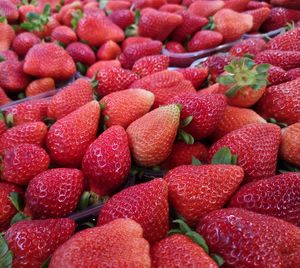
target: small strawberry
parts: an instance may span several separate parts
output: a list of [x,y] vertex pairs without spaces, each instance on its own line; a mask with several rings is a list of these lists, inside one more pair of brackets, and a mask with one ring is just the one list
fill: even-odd
[[[0,52],[3,51],[8,50],[10,47],[12,43],[14,38],[15,38],[15,33],[13,27],[8,24],[4,22],[0,22],[0,29],[1,33],[0,40]],[[1,15],[1,11],[0,9],[0,13]]]
[[37,79],[31,82],[30,83],[26,88],[25,93],[27,97],[33,96],[50,91],[55,89],[55,81],[53,80],[54,79],[49,77],[47,78],[48,77],[44,78]]
[[157,72],[162,71],[167,69],[169,65],[169,57],[164,55],[154,55],[152,56],[146,56],[142,58],[141,58],[135,62],[132,68],[132,71],[139,75],[141,77],[143,77],[151,74]]
[[280,155],[282,159],[300,168],[300,124],[299,122],[282,129],[281,143],[280,148]]
[[300,45],[298,41],[300,37],[300,28],[295,28],[295,29],[279,35],[270,40],[267,45],[268,49],[276,50],[295,51],[300,51]]
[[300,68],[295,68],[293,69],[289,69],[291,70],[287,71],[287,74],[288,80],[292,81],[290,80],[296,80],[294,79],[300,78]]
[[[150,41],[154,41],[151,38],[138,36],[132,36],[127,38],[122,42],[122,46],[121,47],[123,52],[127,47],[128,47],[135,44],[139,44],[146,43]],[[158,52],[157,54],[159,54]]]
[[222,9],[224,6],[224,1],[204,1],[200,0],[202,1],[193,1],[193,3],[188,7],[188,11],[196,15],[208,18],[210,16],[214,15],[217,11]]
[[248,54],[255,56],[257,54],[265,49],[267,45],[265,41],[261,38],[248,38],[250,39],[246,39],[239,42],[232,47],[229,52],[232,56],[237,57],[242,57],[247,55]]
[[212,146],[209,151],[208,159],[211,160],[216,152],[219,151],[222,147],[227,146],[233,154],[237,154],[237,163],[243,168],[247,179],[258,178],[266,178],[274,175],[276,170],[277,158],[280,140],[280,129],[276,124],[254,123],[235,130],[225,135],[214,144]]
[[257,9],[245,11],[244,14],[248,14],[252,16],[253,18],[253,25],[250,31],[250,32],[254,33],[258,32],[260,28],[263,23],[269,16],[271,12],[271,9],[267,7],[263,7]]
[[268,71],[268,75],[267,79],[269,83],[269,85],[274,85],[283,83],[290,80],[288,74],[288,72],[284,70],[280,67],[275,66],[271,65]]
[[167,183],[161,179],[156,179],[146,183],[140,184],[127,188],[116,194],[105,203],[98,218],[98,225],[102,225],[110,222],[118,218],[129,218],[134,220],[142,226],[144,237],[151,243],[155,242],[161,239],[165,236],[169,226],[168,221],[169,214],[168,197],[168,190]]
[[55,95],[51,99],[48,106],[47,112],[47,116],[57,120],[69,114],[77,109],[82,106],[93,100],[93,88],[91,84],[87,79],[81,78],[69,84]]
[[17,7],[12,1],[8,0],[1,0],[0,5],[0,16],[5,17],[6,17],[9,22],[15,21],[18,19],[19,15]]
[[100,115],[100,107],[97,101],[91,101],[64,117],[55,122],[50,128],[47,137],[47,146],[51,159],[59,165],[68,166],[72,166],[72,167],[80,165],[82,159],[87,148],[96,138],[96,133],[97,133]]
[[21,57],[25,57],[30,48],[35,45],[41,42],[40,38],[33,34],[33,33],[28,32],[24,32],[19,34],[14,39],[12,45],[13,50]]
[[72,43],[77,41],[77,38],[76,34],[70,27],[62,25],[55,28],[51,33],[51,37],[52,41],[56,41],[66,46]]
[[111,13],[108,17],[111,21],[122,29],[124,30],[129,26],[134,23],[135,18],[134,15],[133,11],[132,11],[128,9],[123,9],[119,10],[116,10]]
[[159,11],[174,13],[180,12],[185,10],[185,7],[179,4],[169,3],[162,5],[159,9]]
[[227,165],[217,164],[215,165],[209,165],[195,166],[189,165],[177,167],[168,172],[164,178],[168,184],[169,194],[169,200],[179,214],[183,216],[186,221],[193,226],[197,224],[200,218],[213,211],[223,207],[226,202],[237,189],[243,179],[244,175],[243,169],[234,165]]
[[241,12],[245,11],[250,0],[224,0],[225,6],[224,4],[224,8],[229,9],[231,9],[237,12]]
[[86,76],[90,78],[93,78],[100,70],[104,70],[104,69],[112,67],[116,67],[120,68],[121,66],[120,61],[116,60],[111,60],[107,61],[98,61],[92,65],[87,69]]
[[[61,47],[56,44],[52,43],[44,43],[42,44],[38,44],[32,47],[27,54],[25,58],[25,62],[23,68],[24,72],[33,76],[42,77],[50,77],[54,79],[67,79],[74,75],[76,71],[76,67],[74,62],[71,56]],[[61,66],[65,66],[62,70]]]
[[223,37],[219,32],[207,30],[202,30],[198,32],[197,32],[188,43],[187,46],[188,51],[192,52],[196,51],[203,50],[216,47],[222,43]]
[[[8,244],[9,249],[13,252],[13,267],[25,267],[29,265],[33,267],[40,267],[57,248],[71,237],[75,230],[75,224],[73,220],[64,218],[66,219],[31,220],[18,222],[8,229],[5,234],[5,238]],[[18,242],[22,240],[22,243]]]
[[97,59],[100,60],[112,60],[117,58],[121,53],[121,49],[117,43],[111,40],[110,40],[102,44],[97,53]]
[[101,227],[90,228],[77,233],[70,239],[55,251],[50,262],[49,268],[64,267],[91,267],[96,264],[101,267],[110,267],[114,266],[118,267],[146,268],[150,268],[151,262],[149,251],[149,244],[143,237],[143,230],[141,226],[133,220],[127,219],[117,219]]
[[123,127],[123,128],[127,128],[131,123],[144,115],[149,112],[154,101],[154,94],[150,92],[143,89],[128,89],[126,90],[114,92],[107,95],[100,100],[100,105],[105,108],[102,108],[102,114],[105,119],[105,126],[110,127],[114,125],[119,125]]
[[85,65],[89,65],[87,66],[94,64],[96,60],[95,54],[91,48],[87,45],[80,42],[75,42],[70,44],[69,44],[66,49],[66,50],[76,63],[79,62]]
[[165,47],[168,51],[175,53],[184,53],[186,51],[184,47],[183,47],[181,43],[174,41],[171,41],[167,42],[167,43]]
[[6,94],[4,90],[0,87],[0,106],[6,104],[10,102],[10,100],[8,96]]
[[200,86],[206,79],[208,75],[208,69],[206,68],[200,68],[196,67],[198,68],[182,68],[175,70],[183,74],[184,78],[192,82],[193,85],[196,89],[200,87]]

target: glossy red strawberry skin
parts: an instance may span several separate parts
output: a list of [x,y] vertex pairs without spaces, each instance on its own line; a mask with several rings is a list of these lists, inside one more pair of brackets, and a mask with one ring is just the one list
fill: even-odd
[[68,45],[72,43],[77,41],[77,36],[75,32],[69,27],[64,25],[60,25],[53,29],[53,30],[51,33],[51,37],[52,41],[55,41],[60,42],[65,45]]
[[239,42],[231,48],[229,52],[232,56],[239,57],[245,56],[247,54],[255,55],[266,48],[266,43],[263,39],[259,38],[248,38],[250,39],[246,39]]
[[288,72],[282,69],[281,67],[270,65],[270,67],[268,71],[268,78],[267,78],[270,85],[275,85],[283,83],[289,81],[289,79]]
[[22,221],[15,224],[11,227],[8,230],[5,234],[5,239],[7,240],[9,248],[13,253],[13,266],[16,267],[38,267],[62,244],[69,239],[75,230],[75,224],[73,220],[67,219],[51,219],[47,220]]
[[69,44],[66,49],[66,50],[76,63],[79,62],[85,65],[92,65],[94,62],[95,64],[96,58],[95,54],[93,51],[87,44],[84,44],[80,42],[76,42]]
[[139,75],[141,77],[143,77],[151,74],[157,72],[162,71],[167,69],[169,65],[169,57],[165,55],[153,55],[151,56],[146,56],[136,61],[133,66],[132,71]]
[[198,32],[197,32],[188,43],[188,52],[192,52],[214,48],[221,44],[223,39],[223,37],[221,33],[214,31],[206,30],[202,30]]
[[258,178],[266,178],[274,175],[276,170],[277,158],[280,140],[280,128],[275,124],[255,123],[254,124],[250,124],[229,133],[220,139],[214,144],[212,146],[209,151],[208,160],[210,161],[215,153],[224,146],[228,147],[232,153],[237,155],[237,163],[245,170],[245,176],[247,179]]
[[119,61],[117,60],[109,60],[107,61],[98,61],[93,64],[87,69],[86,76],[90,78],[93,78],[94,75],[101,70],[103,70],[110,67],[121,67],[121,65]]
[[260,8],[252,10],[248,10],[243,13],[248,14],[252,16],[253,18],[253,25],[250,31],[250,32],[254,33],[258,32],[261,26],[265,20],[269,17],[271,10],[271,9],[267,7],[264,7]]
[[111,21],[117,25],[122,29],[124,29],[130,25],[134,23],[134,15],[133,11],[126,9],[122,9],[120,10],[116,10],[111,13],[108,17]]
[[184,78],[191,81],[193,85],[196,89],[200,87],[200,86],[206,79],[208,75],[208,69],[206,68],[200,68],[196,67],[198,68],[182,68],[175,70],[183,74]]
[[183,47],[181,43],[174,41],[169,41],[168,43],[167,41],[165,48],[169,51],[175,53],[183,53],[185,52],[185,48]]
[[279,50],[296,51],[300,51],[300,45],[298,41],[300,37],[300,28],[296,28],[296,29],[288,31],[289,32],[284,33],[273,38],[267,45],[268,49]]
[[33,33],[28,32],[24,32],[19,34],[18,34],[14,40],[13,39],[12,47],[15,52],[21,57],[24,57],[32,46],[36,44],[40,43],[40,38],[33,34]]
[[102,133],[89,147],[85,153],[82,163],[82,171],[89,182],[89,186],[92,191],[102,196],[110,194],[116,191],[124,183],[128,176],[131,164],[130,152],[129,148],[128,139],[126,132],[121,126],[112,126]]
[[116,194],[112,198],[107,201],[101,210],[101,213],[98,219],[98,226],[105,224],[117,218],[129,218],[134,220],[141,225],[144,231],[143,233],[145,238],[151,243],[155,242],[161,239],[165,236],[168,229],[168,214],[169,210],[168,203],[168,191],[166,182],[161,179],[156,179],[146,183],[140,184],[127,188]]
[[300,245],[299,247],[300,235],[299,228],[282,220],[268,216],[255,213],[241,209],[235,208],[230,208],[213,211],[200,221],[197,230],[205,239],[211,251],[223,257],[227,267],[231,267],[235,268],[242,267],[295,267],[299,266]]
[[224,205],[239,186],[244,176],[242,168],[232,165],[205,165],[197,166],[188,165],[184,166],[180,166],[169,171],[164,178],[168,184],[169,194],[169,200],[179,214],[183,216],[186,221],[191,225],[196,225],[200,218],[212,211],[223,207]]

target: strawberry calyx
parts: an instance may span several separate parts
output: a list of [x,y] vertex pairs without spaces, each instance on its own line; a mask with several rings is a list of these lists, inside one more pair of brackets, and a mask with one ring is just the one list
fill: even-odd
[[82,17],[83,17],[83,13],[82,10],[78,9],[72,13],[72,17],[71,24],[73,30],[76,30],[79,22]]
[[100,196],[97,194],[93,192],[85,191],[81,196],[79,201],[78,203],[77,210],[80,211],[84,210],[85,209],[90,206],[98,204],[103,204],[110,198],[107,196]]
[[37,4],[36,0],[22,0],[22,4],[25,5],[32,5],[36,6]]
[[10,128],[12,128],[14,125],[14,118],[12,113],[8,113],[6,116],[6,125]]
[[221,164],[236,165],[237,163],[237,158],[238,156],[234,154],[232,154],[229,148],[225,146],[226,147],[223,147],[219,150],[216,152],[211,161],[211,164]]
[[214,30],[216,26],[214,20],[212,16],[211,16],[207,19],[209,19],[207,24],[202,27],[202,30]]
[[23,199],[18,192],[11,192],[9,196],[9,198],[15,208],[18,212],[15,214],[11,220],[10,224],[11,226],[16,223],[20,221],[26,220],[30,220],[32,218],[26,214],[25,215],[24,208],[25,208],[24,204]]
[[5,16],[0,16],[0,23],[4,23],[7,24],[7,20]]
[[2,62],[6,60],[3,56],[0,56],[0,62]]
[[197,158],[194,156],[192,156],[192,160],[191,164],[194,166],[198,166],[202,165],[201,161]]
[[254,61],[248,57],[244,57],[239,59],[237,58],[232,59],[230,63],[224,67],[226,74],[222,75],[217,78],[217,82],[223,85],[229,86],[229,88],[225,94],[228,97],[234,97],[237,92],[247,87],[251,87],[255,92],[267,86],[268,81],[267,79],[268,75],[268,71],[270,66],[269,64],[262,64],[256,65]]
[[130,25],[125,29],[125,33],[126,37],[135,36],[139,35],[138,34],[138,24],[140,20],[141,16],[140,10],[138,9],[136,9],[134,15],[135,19],[134,23]]
[[99,71],[98,71],[92,76],[94,77],[92,77],[90,82],[92,86],[94,89],[98,87],[99,83],[99,82],[96,78],[98,74]]
[[83,64],[80,62],[76,62],[76,64],[77,70],[81,73],[79,74],[85,75],[87,71],[87,67]]
[[284,128],[288,126],[289,125],[283,122],[280,122],[273,118],[269,118],[265,120],[269,123],[270,123],[278,125],[280,128]]
[[181,140],[185,142],[187,144],[194,144],[195,140],[194,142],[194,137],[188,133],[181,129],[180,129],[178,133],[178,137],[180,141]]
[[9,249],[7,241],[5,239],[1,233],[0,236],[0,253],[1,251],[0,260],[0,267],[7,268],[12,267],[13,255],[12,251]]

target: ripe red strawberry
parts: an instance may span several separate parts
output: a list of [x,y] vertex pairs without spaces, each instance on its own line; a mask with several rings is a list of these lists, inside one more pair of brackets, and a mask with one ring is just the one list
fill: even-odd
[[84,181],[83,173],[79,170],[75,169],[61,168],[56,168],[45,171],[36,176],[30,181],[26,191],[26,206],[34,217],[38,219],[47,218],[58,218],[66,216],[75,210],[83,191]]
[[27,97],[32,96],[38,95],[39,94],[44,93],[48,91],[56,89],[55,88],[55,83],[53,79],[54,78],[41,78],[33,81],[27,86],[25,92]]
[[79,22],[77,28],[77,34],[79,38],[86,41],[89,45],[94,46],[99,46],[109,40],[113,41],[118,42],[122,41],[125,37],[123,30],[106,17],[102,15],[93,16],[91,15],[85,15]]
[[287,70],[287,74],[288,80],[294,80],[298,78],[300,78],[300,68],[296,68],[292,69],[288,71]]
[[275,66],[271,65],[268,71],[268,78],[269,85],[274,85],[283,83],[290,80],[288,74],[288,72],[284,70],[280,67]]
[[0,54],[0,58],[1,56],[0,62],[5,60],[8,61],[18,61],[18,57],[16,53],[14,51],[10,50],[4,50],[6,51],[1,51]]
[[134,220],[142,226],[144,237],[151,243],[158,241],[164,237],[169,228],[168,219],[169,215],[168,196],[168,190],[167,183],[161,179],[156,179],[146,183],[140,184],[127,188],[116,194],[105,203],[98,218],[98,225],[102,225],[108,223],[117,218],[129,218]]
[[51,99],[48,106],[47,115],[49,117],[57,120],[69,114],[77,109],[82,106],[93,100],[93,88],[91,84],[87,79],[81,78],[69,84],[55,95]]
[[219,32],[207,30],[202,30],[198,32],[197,32],[188,43],[187,47],[190,52],[198,51],[216,47],[222,43],[223,37]]
[[18,212],[9,198],[10,193],[13,192],[18,192],[19,194],[23,194],[23,190],[18,187],[12,184],[4,182],[0,182],[0,232],[5,231],[7,227],[9,227],[11,219]]
[[192,164],[193,157],[194,157],[202,162],[202,161],[206,162],[207,155],[208,151],[207,147],[203,144],[199,142],[195,142],[194,144],[186,144],[185,142],[179,141],[173,144],[172,150],[169,156],[163,164],[162,164],[164,168],[171,169],[177,167],[177,166],[186,165]]
[[165,0],[133,0],[133,5],[134,3],[135,8],[142,9],[146,8],[148,7],[157,9],[163,5],[166,4],[167,1]]
[[247,179],[258,178],[266,178],[274,175],[276,170],[277,158],[280,140],[280,129],[276,124],[254,123],[233,131],[227,134],[220,139],[210,148],[208,157],[210,161],[215,153],[225,146],[229,148],[233,154],[237,154],[237,163],[245,170],[245,176]]
[[234,165],[207,165],[197,166],[187,165],[178,167],[168,172],[164,178],[168,184],[169,194],[169,200],[179,214],[183,216],[186,221],[192,226],[196,225],[201,218],[211,211],[222,208],[236,190],[243,179],[244,175],[243,169]]
[[227,106],[224,112],[223,116],[220,120],[215,130],[212,135],[213,139],[217,140],[221,138],[232,131],[240,128],[246,125],[254,123],[266,123],[266,121],[254,111],[251,109],[242,108],[231,106]]
[[276,5],[290,8],[299,9],[299,2],[296,0],[271,0],[271,2],[269,2],[273,5]]
[[3,89],[0,87],[0,105],[2,105],[6,104],[10,102],[10,100]]
[[57,248],[71,237],[75,230],[75,224],[73,220],[69,219],[50,219],[46,220],[22,221],[15,224],[6,231],[5,238],[7,240],[9,249],[13,252],[13,267],[25,267],[29,264],[33,267],[40,267],[47,258],[52,255]]
[[279,122],[283,122],[288,124],[292,124],[296,123],[300,121],[300,77],[298,79],[277,85],[272,86],[267,88],[266,92],[261,99],[258,104],[257,110],[260,115],[265,118],[269,118],[271,117],[275,119]]
[[176,105],[169,105],[160,107],[146,114],[129,125],[127,131],[131,152],[136,163],[145,167],[157,165],[164,161],[168,157],[171,152],[173,143],[176,137],[178,127],[180,118],[180,108]]
[[270,4],[266,2],[262,2],[254,0],[253,1],[249,1],[247,6],[247,10],[251,10],[260,8],[265,7],[272,8],[272,4],[271,6]]
[[[220,9],[213,17],[213,18],[215,25],[215,30],[223,35],[223,41],[226,42],[230,42],[238,39],[245,33],[251,30],[253,26],[253,19],[251,15],[236,12],[230,9]],[[236,22],[238,21],[239,23]]]
[[91,65],[95,63],[96,59],[95,54],[91,48],[87,45],[80,42],[75,42],[70,44],[69,44],[66,50],[76,63],[79,62],[85,65]]
[[121,53],[121,49],[117,43],[111,40],[110,40],[106,42],[98,49],[97,56],[98,60],[112,60],[117,58]]
[[181,24],[183,20],[180,15],[166,12],[159,11],[151,8],[147,8],[142,10],[141,18],[138,24],[138,32],[140,36],[149,37],[157,40],[164,41],[172,32],[174,30]]
[[268,216],[259,214],[245,210],[236,208],[230,208],[213,211],[200,221],[197,230],[205,239],[211,251],[222,256],[226,265],[236,268],[241,267],[295,267],[299,266],[299,261],[300,249],[299,245],[300,235],[299,228],[282,220]]
[[128,126],[130,124],[145,114],[149,112],[154,101],[154,95],[150,92],[143,89],[128,89],[125,90],[114,92],[107,95],[103,98],[100,101],[101,106],[105,106],[102,109],[102,114],[105,118],[105,126],[110,127],[114,125],[119,125],[126,129]]
[[263,7],[257,9],[245,11],[244,14],[248,14],[252,16],[253,18],[253,25],[250,31],[250,32],[254,33],[258,32],[260,28],[263,23],[269,16],[271,12],[271,9],[267,7]]
[[183,47],[181,43],[173,41],[169,41],[169,43],[168,41],[165,47],[168,51],[175,53],[183,53],[185,52],[185,48]]
[[25,73],[35,76],[40,77],[50,77],[54,79],[67,79],[74,75],[76,71],[76,67],[74,62],[71,56],[61,47],[54,43],[45,43],[41,44],[38,44],[32,47],[28,52],[25,58],[25,61],[23,69]]
[[111,21],[122,29],[124,30],[125,28],[134,23],[134,19],[135,20],[133,11],[132,11],[128,9],[123,9],[119,10],[116,10],[111,13],[108,17]]
[[168,2],[167,4],[162,5],[159,9],[159,11],[174,13],[181,11],[184,11],[185,9],[185,7],[179,4],[177,4],[173,3],[173,4]]
[[298,41],[300,37],[300,28],[296,28],[294,29],[282,34],[275,37],[271,40],[269,41],[267,46],[269,50],[270,49],[276,50],[295,51],[300,51],[300,45]]
[[24,32],[19,34],[14,39],[12,45],[13,50],[21,57],[25,57],[25,56],[31,47],[41,42],[40,38],[33,34],[33,33],[28,32]]
[[204,17],[198,16],[186,10],[181,11],[176,13],[182,17],[182,22],[180,26],[178,26],[172,34],[172,40],[180,42],[184,42],[188,37],[193,35],[196,31],[199,31],[202,27],[208,23],[208,20]]
[[183,74],[184,78],[192,82],[193,86],[197,89],[206,79],[208,75],[208,69],[206,68],[200,68],[196,67],[198,68],[182,68],[175,70]]
[[120,68],[121,66],[120,61],[118,60],[111,60],[107,61],[99,61],[95,63],[89,67],[86,73],[86,76],[90,78],[93,78],[94,75],[101,70],[112,67],[116,67]]
[[245,11],[250,0],[224,0],[224,4],[225,2],[224,8],[231,9],[238,12],[242,12]]
[[82,159],[87,148],[96,138],[100,115],[100,107],[98,101],[91,101],[64,117],[54,123],[49,130],[47,137],[47,146],[51,159],[56,163],[63,166],[72,166],[72,167],[80,165]]
[[[13,27],[8,24],[4,22],[0,22],[0,29],[1,33],[0,40],[0,51],[4,51],[9,49],[11,45],[13,40],[15,37],[15,33]],[[1,9],[0,12],[1,14]]]
[[44,143],[47,132],[47,127],[44,123],[40,122],[31,122],[33,123],[28,123],[8,129],[5,133],[0,136],[0,153],[2,154],[8,149],[18,144],[27,143],[34,144],[42,146]]
[[59,248],[56,250],[51,259],[49,268],[62,267],[91,267],[96,264],[102,267],[110,267],[114,265],[122,267],[129,267],[150,268],[151,264],[151,260],[149,254],[149,243],[143,238],[143,230],[141,226],[133,220],[127,219],[118,219],[103,226],[94,228],[90,228],[77,233]]
[[111,194],[120,188],[127,178],[131,164],[130,153],[127,135],[123,127],[117,125],[111,127],[105,131],[89,146],[84,155],[82,163],[82,170],[89,183],[90,189],[101,196]]
[[153,246],[151,248],[151,254],[152,266],[153,268],[168,267],[189,267],[217,268],[218,266],[207,254],[202,248],[185,235],[180,234],[176,234],[165,238],[158,242]]
[[119,10],[130,9],[131,4],[130,1],[122,0],[114,0],[112,1],[108,1],[108,2],[105,7],[106,11],[114,11]]
[[169,65],[169,57],[164,55],[154,55],[152,56],[146,56],[142,58],[141,58],[135,62],[132,68],[132,71],[139,75],[141,77],[143,77],[151,74],[157,72],[162,71],[167,69]]
[[161,105],[166,104],[169,100],[175,96],[186,93],[194,93],[196,92],[191,82],[185,79],[181,73],[175,71],[166,70],[154,73],[134,82],[130,87],[133,88],[140,88],[148,90],[152,92],[155,96],[154,107],[157,107]]
[[111,67],[104,68],[99,71],[96,76],[96,80],[98,81],[98,85],[96,90],[99,95],[103,96],[113,92],[115,92],[126,89],[135,81],[139,79],[139,76],[133,72],[119,67],[109,66]]
[[9,149],[4,153],[3,158],[1,165],[2,174],[1,175],[2,179],[9,182],[22,185],[27,185],[31,179],[33,179],[35,176],[44,171],[47,170],[50,163],[49,157],[44,149],[36,145],[32,144],[25,144],[19,144]]
[[299,122],[282,129],[282,133],[280,149],[280,154],[282,159],[288,162],[297,166],[298,167],[300,167],[300,142],[299,144],[300,138],[300,124]]
[[58,41],[62,43],[64,45],[68,45],[72,43],[77,41],[77,37],[76,34],[70,27],[62,25],[57,27],[52,31],[51,36],[52,41]]
[[242,57],[248,54],[254,55],[254,56],[266,48],[266,42],[261,38],[248,38],[250,39],[246,39],[239,42],[230,49],[229,53],[233,56],[238,57]]
[[122,47],[121,45],[122,51],[123,51],[128,47],[135,44],[139,44],[146,43],[150,41],[154,41],[151,38],[138,36],[127,37],[122,43]]
[[0,5],[0,16],[2,16],[6,18],[9,22],[15,21],[18,19],[19,15],[17,7],[12,1],[8,0],[1,0]]
[[222,9],[224,6],[224,1],[204,1],[200,0],[202,1],[193,1],[193,3],[189,6],[188,11],[196,15],[209,18],[207,17],[214,15],[217,11]]
[[123,51],[119,57],[119,61],[121,62],[122,67],[127,69],[131,69],[136,61],[141,58],[147,56],[160,54],[162,49],[162,43],[159,41],[144,41],[141,43],[139,43],[126,46],[126,48],[123,48]]

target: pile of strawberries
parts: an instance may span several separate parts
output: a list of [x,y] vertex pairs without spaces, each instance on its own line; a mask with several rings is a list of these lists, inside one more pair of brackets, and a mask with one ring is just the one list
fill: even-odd
[[[85,0],[0,0],[0,233],[0,267],[74,267],[159,268],[186,267],[209,268],[223,267],[300,268],[300,21],[300,4],[298,0],[251,1],[247,0],[111,0],[107,1]],[[199,51],[237,40],[227,52],[209,56],[194,67],[170,69],[170,58],[162,53],[163,49],[178,53]],[[96,207],[98,216],[78,225],[82,210],[88,217]],[[280,28],[282,32],[272,39],[259,34]],[[246,33],[255,33],[244,39]]]

